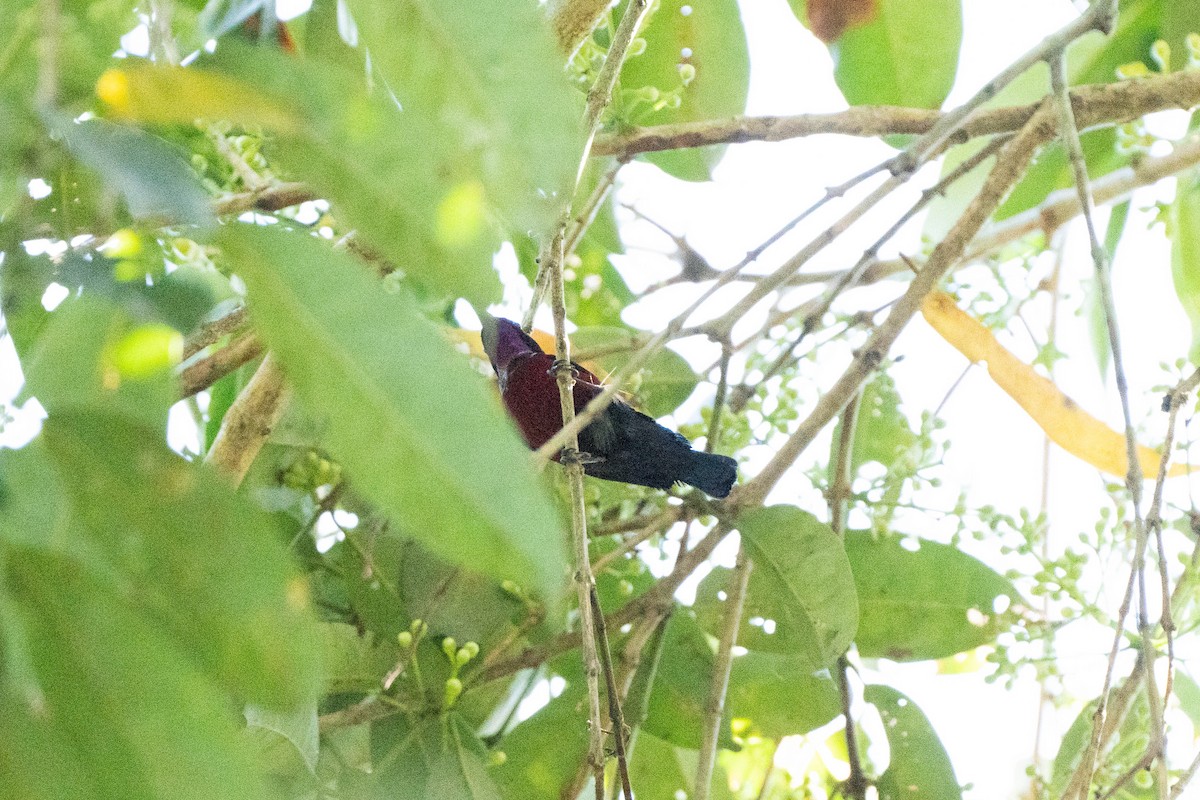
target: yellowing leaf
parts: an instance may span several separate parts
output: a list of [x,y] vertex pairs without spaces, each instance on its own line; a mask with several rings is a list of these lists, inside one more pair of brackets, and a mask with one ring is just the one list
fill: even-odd
[[[1072,399],[1064,394],[1049,380],[1017,358],[997,341],[990,330],[959,308],[951,295],[935,291],[927,297],[922,307],[923,318],[944,338],[972,362],[985,362],[989,374],[996,383],[1026,411],[1051,440],[1068,452],[1105,472],[1122,477],[1128,472],[1125,437],[1085,411]],[[1161,455],[1149,447],[1139,447],[1138,457],[1144,474],[1149,478],[1157,476]],[[1184,475],[1190,471],[1186,465],[1178,464],[1169,468],[1168,477]]]
[[121,377],[135,379],[147,377],[179,364],[183,350],[183,337],[176,329],[161,323],[149,323],[135,328],[120,338],[106,349],[106,360]]
[[174,68],[154,66],[139,66],[129,69],[108,69],[96,82],[96,94],[114,118],[145,123],[190,123],[199,118],[226,119],[244,119],[249,116],[259,123],[279,133],[295,133],[300,127],[299,116],[290,109],[270,99],[247,83],[219,74],[192,68]]
[[442,200],[438,207],[436,228],[439,240],[444,244],[451,246],[461,246],[469,243],[483,231],[486,211],[483,185],[478,181],[468,181],[452,188]]

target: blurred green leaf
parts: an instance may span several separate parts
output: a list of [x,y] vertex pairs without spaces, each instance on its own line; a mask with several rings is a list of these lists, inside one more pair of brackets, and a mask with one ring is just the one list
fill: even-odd
[[889,765],[876,783],[880,800],[961,800],[962,793],[948,755],[925,715],[908,697],[890,687],[882,685],[868,685],[864,692],[864,700],[876,707],[882,719],[890,750]]
[[292,571],[279,534],[264,515],[232,491],[219,477],[169,451],[159,433],[145,429],[114,413],[84,410],[56,412],[44,424],[42,437],[76,513],[91,534],[91,541],[108,557],[141,609],[173,636],[177,647],[210,675],[251,702],[278,709],[292,707],[315,696],[318,674],[313,636],[306,617],[307,585]]
[[[1102,380],[1107,380],[1108,372],[1111,361],[1111,349],[1104,309],[1096,282],[1094,278],[1086,283],[1085,303],[1091,342]],[[1107,226],[1104,246],[1109,258],[1110,269],[1115,269],[1117,248],[1124,232],[1132,202],[1128,199],[1113,205]]]
[[374,771],[382,796],[397,798],[427,798],[431,800],[499,800],[501,795],[488,769],[486,748],[474,732],[457,713],[452,711],[446,715],[408,721],[408,728],[395,746],[374,765]]
[[809,733],[841,714],[840,694],[829,673],[813,674],[803,659],[766,653],[750,652],[737,657],[733,661],[727,696],[727,707],[734,718],[748,720],[748,733],[776,740],[788,735]]
[[[270,49],[241,47],[229,42],[198,67],[174,70],[137,67],[110,74],[98,90],[114,115],[150,123],[189,122],[197,116],[265,126],[277,133],[272,158],[332,201],[340,221],[358,230],[365,240],[410,277],[446,295],[480,301],[495,297],[499,285],[489,262],[499,241],[487,212],[486,201],[499,202],[501,190],[492,191],[497,197],[484,197],[474,161],[451,145],[440,125],[422,115],[404,113],[384,94],[367,95],[363,76],[340,70],[328,63],[300,61]],[[403,142],[425,142],[429,148],[402,147]]]
[[998,602],[1007,606],[1020,600],[1019,594],[1007,579],[976,559],[951,546],[927,540],[904,540],[899,535],[876,539],[867,531],[848,531],[844,545],[854,576],[861,615],[856,640],[860,656],[904,661],[943,658],[993,641],[1005,627],[1004,618],[995,610]]
[[[580,263],[571,268],[565,300],[568,317],[581,327],[618,327],[622,325],[621,312],[636,299],[624,279],[611,263],[611,255],[624,253],[624,247],[619,235],[613,210],[613,200],[611,194],[600,207],[575,251]],[[536,269],[533,259],[537,255],[536,250],[521,262],[529,262]]]
[[167,412],[176,395],[174,376],[165,370],[144,380],[124,380],[111,362],[109,347],[132,329],[131,321],[109,302],[91,297],[67,299],[57,308],[25,363],[26,382],[25,393],[34,395],[49,413],[82,408],[111,408],[160,431],[165,430]]
[[[702,740],[709,694],[712,682],[714,659],[713,649],[690,609],[677,607],[667,624],[662,652],[649,698],[648,711],[642,727],[648,732],[671,744],[693,750],[698,749]],[[737,750],[730,731],[730,710],[727,706],[721,723],[718,744],[725,749]]]
[[[749,650],[791,655],[804,660],[811,672],[829,665],[848,648],[858,623],[859,611],[850,565],[840,539],[829,528],[810,514],[792,506],[777,505],[751,511],[737,520],[743,543],[753,564],[737,643]],[[697,615],[708,632],[715,634],[724,613],[724,601],[717,596],[727,587],[729,570],[717,567],[701,582],[696,599]]]
[[[631,783],[637,797],[667,800],[694,796],[696,769],[696,752],[680,749],[654,735],[640,731],[636,735],[636,741],[629,766]],[[715,768],[708,797],[712,800],[732,800],[735,796],[729,788],[729,779],[719,762]]]
[[505,753],[506,761],[495,769],[495,779],[505,800],[559,800],[586,757],[588,745],[586,701],[580,680],[568,684],[565,690],[530,717],[519,724],[502,739],[497,749]]
[[1200,728],[1200,686],[1188,673],[1181,670],[1175,670],[1175,697],[1181,708],[1195,727]]
[[835,64],[835,81],[850,105],[891,105],[924,108],[939,108],[952,87],[956,73],[962,36],[961,0],[877,0],[879,10],[868,24],[850,28],[830,48]]
[[399,2],[348,0],[372,62],[398,100],[410,125],[426,134],[425,138],[396,140],[422,142],[413,157],[452,164],[459,159],[478,166],[472,174],[486,186],[488,197],[516,229],[548,233],[556,215],[556,201],[571,191],[584,139],[580,121],[582,105],[567,79],[554,40],[536,4],[486,0],[465,4],[451,0],[403,0]]
[[352,34],[357,32],[343,0],[314,0],[307,15],[304,34],[305,54],[307,58],[327,61],[347,71],[365,69],[363,51],[350,47],[342,31]]
[[319,755],[319,736],[316,697],[312,700],[298,705],[293,709],[285,711],[278,711],[251,705],[245,709],[244,714],[248,726],[273,732],[288,741],[300,755],[310,772],[315,772]]
[[1049,788],[1053,796],[1061,797],[1066,790],[1071,776],[1076,768],[1090,740],[1096,706],[1096,702],[1092,701],[1083,707],[1063,736],[1053,762]]
[[[672,412],[689,397],[700,379],[684,358],[668,348],[663,348],[646,363],[632,382],[626,384],[634,396],[634,405],[653,417],[660,417]],[[625,328],[607,327],[578,328],[571,336],[572,346],[582,352],[589,349],[606,350],[611,348],[618,351],[588,359],[589,363],[604,370],[597,376],[603,379],[606,373],[613,373],[636,352],[638,342],[646,333],[637,334]]]
[[1188,356],[1193,363],[1200,364],[1200,174],[1194,173],[1178,178],[1176,199],[1171,207],[1171,254],[1172,272],[1176,294],[1192,325],[1193,336]]
[[249,287],[251,313],[272,350],[276,353],[302,401],[313,411],[329,416],[328,438],[332,450],[353,476],[356,488],[380,504],[402,528],[443,558],[538,591],[552,604],[561,591],[566,561],[556,513],[530,464],[528,455],[483,379],[404,295],[389,295],[357,263],[304,233],[232,225],[222,233],[222,246]]
[[[22,742],[0,747],[5,753],[19,753],[48,740],[67,741],[81,777],[78,796],[158,800],[185,800],[218,797],[250,800],[266,794],[225,696],[220,693],[176,651],[177,640],[165,637],[132,609],[119,593],[85,573],[77,564],[59,555],[8,547],[3,565],[6,590],[17,606],[32,649],[43,699],[37,727],[4,731],[23,737]],[[40,786],[54,787],[59,775],[34,778]],[[65,761],[66,753],[49,751],[47,758]]]
[[24,800],[72,800],[99,796],[97,785],[81,763],[74,744],[55,721],[27,706],[8,693],[0,693],[0,797]]
[[[635,108],[627,122],[646,126],[723,118],[744,113],[749,85],[749,59],[746,38],[736,0],[715,0],[703,3],[691,3],[686,0],[662,0],[639,34],[647,41],[646,51],[629,57],[623,66],[619,82],[628,103],[632,103],[630,93],[648,86],[656,89],[661,99]],[[706,147],[647,154],[639,156],[679,179],[692,181],[711,180],[711,172],[723,155],[725,147]],[[694,78],[681,89],[680,65],[694,67]],[[681,102],[678,108],[669,108],[664,96],[679,92]]]
[[163,140],[146,132],[100,119],[81,121],[59,120],[52,126],[80,160],[99,174],[109,188],[120,192],[135,219],[207,226],[215,220],[209,197],[184,159],[182,152]]

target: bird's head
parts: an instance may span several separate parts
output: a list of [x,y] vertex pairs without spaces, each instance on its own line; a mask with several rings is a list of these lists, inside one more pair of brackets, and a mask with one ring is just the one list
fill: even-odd
[[494,317],[484,312],[479,315],[482,323],[481,337],[484,349],[498,375],[503,374],[513,359],[519,356],[531,353],[544,352],[534,339],[522,330],[519,325],[508,319]]

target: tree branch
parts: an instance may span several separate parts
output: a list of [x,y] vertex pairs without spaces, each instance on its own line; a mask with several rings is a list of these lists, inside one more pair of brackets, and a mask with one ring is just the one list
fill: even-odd
[[283,372],[269,353],[245,388],[227,411],[211,448],[204,460],[229,478],[235,487],[240,484],[283,412],[288,395]]
[[915,314],[924,298],[960,258],[967,245],[1013,185],[1019,180],[1038,146],[1049,140],[1055,130],[1051,106],[1044,103],[1042,108],[999,154],[996,163],[980,191],[945,237],[934,249],[925,265],[912,281],[904,295],[896,302],[887,318],[871,336],[838,381],[823,395],[809,416],[779,450],[760,474],[747,484],[736,488],[726,504],[742,507],[760,504],[784,472],[843,407],[885,356],[899,334]]

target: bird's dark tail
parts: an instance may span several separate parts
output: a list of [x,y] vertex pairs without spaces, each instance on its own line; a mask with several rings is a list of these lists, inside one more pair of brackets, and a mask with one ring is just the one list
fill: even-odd
[[730,457],[691,450],[677,478],[682,482],[691,485],[716,498],[723,498],[728,495],[737,476],[737,462]]

